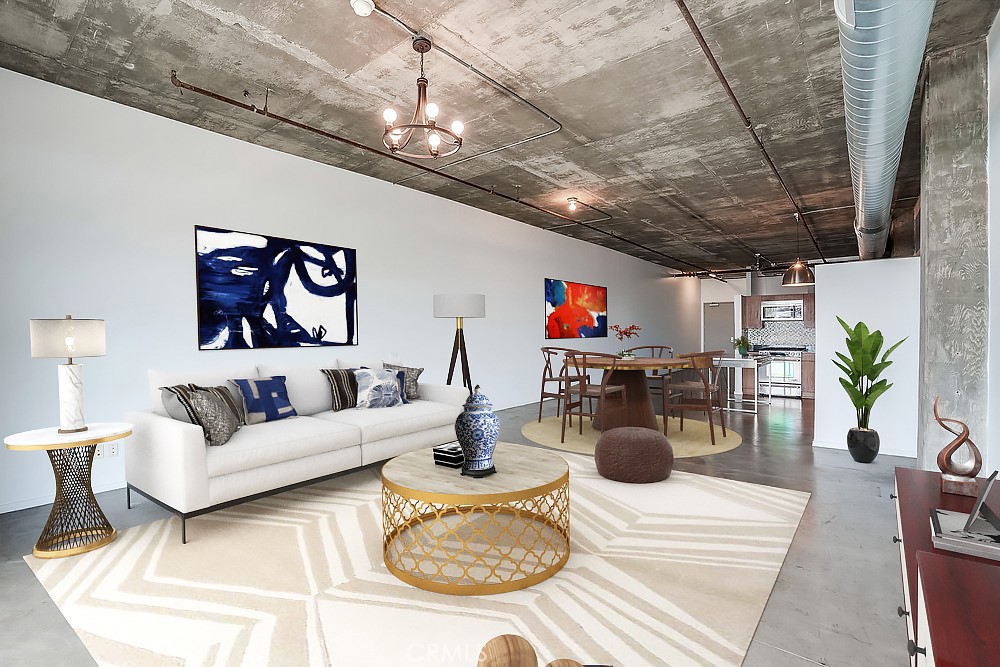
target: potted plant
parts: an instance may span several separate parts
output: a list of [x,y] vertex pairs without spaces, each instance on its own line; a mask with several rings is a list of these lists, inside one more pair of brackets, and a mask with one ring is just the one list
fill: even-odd
[[741,357],[747,357],[749,353],[750,343],[748,336],[744,333],[739,336],[735,336],[730,339],[732,343]]
[[863,321],[851,328],[844,320],[838,317],[838,321],[847,333],[846,343],[849,354],[835,353],[840,361],[832,360],[846,377],[838,378],[857,410],[857,427],[850,429],[847,438],[848,449],[856,462],[871,463],[879,452],[879,437],[877,431],[869,428],[870,415],[874,402],[893,385],[884,378],[879,379],[881,375],[893,362],[888,360],[889,355],[907,339],[905,338],[894,344],[879,357],[884,341],[882,333],[878,330],[870,331]]
[[[637,337],[642,328],[634,324],[626,326],[615,324],[608,328],[613,331],[618,340],[623,343],[626,338]],[[635,354],[623,349],[617,355],[624,359],[631,358],[635,358]]]

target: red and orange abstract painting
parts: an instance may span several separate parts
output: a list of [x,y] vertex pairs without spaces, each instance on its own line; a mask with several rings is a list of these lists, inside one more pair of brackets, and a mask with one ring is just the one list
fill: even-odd
[[592,285],[552,279],[545,279],[546,316],[546,339],[607,337],[607,288]]

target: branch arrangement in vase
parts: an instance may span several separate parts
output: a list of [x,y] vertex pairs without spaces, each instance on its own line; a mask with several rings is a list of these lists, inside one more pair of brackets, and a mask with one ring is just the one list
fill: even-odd
[[[640,326],[633,324],[626,326],[615,324],[608,327],[613,332],[619,341],[623,343],[626,338],[638,337],[639,333],[638,332],[642,329]],[[634,354],[630,355],[624,348],[619,352],[619,356],[625,357],[628,356],[635,356]]]

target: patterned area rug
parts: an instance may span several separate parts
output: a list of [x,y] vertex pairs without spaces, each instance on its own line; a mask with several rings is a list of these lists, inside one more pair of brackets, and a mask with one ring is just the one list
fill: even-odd
[[[679,417],[670,417],[667,440],[671,443],[675,458],[689,458],[723,453],[737,448],[743,442],[740,434],[727,428],[727,435],[723,437],[720,425],[715,423],[716,444],[712,445],[708,423],[688,418],[685,419],[683,432],[681,431]],[[565,442],[561,442],[561,418],[552,416],[543,418],[541,422],[531,420],[521,428],[522,435],[533,442],[554,449],[585,454],[593,456],[600,432],[594,429],[589,420],[584,420],[582,436],[575,418],[573,429],[567,425]],[[658,429],[663,432],[663,416],[657,416]]]
[[592,459],[567,453],[571,472],[572,552],[567,566],[553,577],[530,589],[495,596],[451,597],[410,588],[389,574],[382,563],[380,482],[376,471],[367,470],[188,521],[189,544],[181,546],[178,519],[170,518],[122,531],[115,543],[91,553],[60,560],[24,558],[99,664],[105,665],[268,665],[376,667],[473,667],[483,643],[504,632],[525,635],[538,650],[541,665],[559,657],[631,667],[740,665],[808,500],[809,494],[677,472],[663,483],[629,486],[597,477]]

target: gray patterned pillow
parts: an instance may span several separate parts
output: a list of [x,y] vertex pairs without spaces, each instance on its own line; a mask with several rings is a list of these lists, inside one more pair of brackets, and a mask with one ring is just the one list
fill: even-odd
[[229,407],[215,392],[202,390],[192,390],[189,396],[189,402],[196,415],[196,422],[202,427],[206,440],[210,446],[217,446],[224,445],[240,427],[240,423]]
[[399,383],[395,371],[370,369],[359,369],[354,371],[358,384],[357,409],[391,407],[404,404],[399,392]]
[[415,368],[392,364],[383,362],[383,368],[398,371],[402,370],[405,374],[404,382],[405,388],[405,398],[408,400],[414,400],[419,398],[419,393],[418,378],[425,368]]

